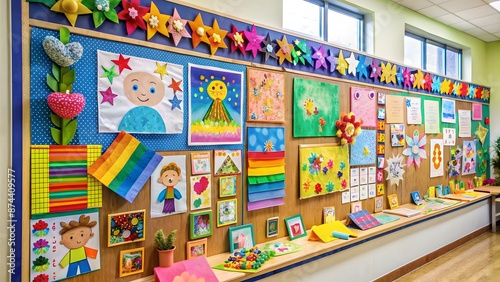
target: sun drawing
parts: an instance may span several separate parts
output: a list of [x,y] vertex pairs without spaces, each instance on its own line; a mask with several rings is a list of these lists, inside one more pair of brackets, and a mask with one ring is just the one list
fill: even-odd
[[265,142],[264,145],[264,149],[266,152],[270,152],[274,149],[274,145],[271,140],[269,140]]
[[233,120],[226,107],[223,102],[227,95],[227,88],[225,83],[221,80],[213,80],[208,84],[207,88],[207,92],[210,98],[213,100],[207,112],[203,118],[204,122],[210,121],[217,122],[222,121],[228,124]]

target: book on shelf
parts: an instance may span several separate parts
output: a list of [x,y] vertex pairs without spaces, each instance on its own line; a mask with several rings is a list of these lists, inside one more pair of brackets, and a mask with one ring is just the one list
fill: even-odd
[[398,209],[383,210],[384,213],[386,213],[398,215],[408,217],[412,217],[421,214],[421,212],[422,211],[413,209],[407,208],[396,208]]
[[387,196],[389,204],[391,209],[397,209],[399,207],[397,194],[391,194]]

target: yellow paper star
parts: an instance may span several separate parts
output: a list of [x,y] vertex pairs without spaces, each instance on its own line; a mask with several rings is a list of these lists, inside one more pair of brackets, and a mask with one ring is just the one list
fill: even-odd
[[476,135],[481,143],[482,144],[483,144],[488,132],[488,129],[482,126],[480,122],[478,125],[478,129],[475,132]]
[[81,3],[82,0],[59,0],[51,7],[51,11],[62,13],[64,13],[68,20],[72,26],[76,26],[75,25],[78,15],[85,14],[90,14],[93,12]]
[[214,55],[218,48],[227,48],[227,46],[224,40],[228,32],[227,30],[221,30],[216,19],[214,19],[213,25],[211,29],[206,31],[208,32],[209,38],[209,42],[210,46],[211,54]]
[[162,80],[164,75],[168,75],[167,67],[167,63],[166,63],[163,65],[159,64],[161,63],[156,62],[157,69],[153,72],[156,73],[160,74],[160,77]]
[[462,85],[462,83],[461,83],[457,81],[456,81],[454,85],[454,87],[453,91],[456,96],[460,96]]
[[388,63],[384,65],[383,61],[381,64],[382,69],[382,73],[380,79],[381,82],[384,82],[384,80],[387,84],[391,82],[394,84],[396,83],[396,70],[397,66],[395,65],[393,66],[392,67],[390,62],[386,62]]
[[278,56],[280,65],[284,62],[285,58],[288,62],[292,62],[291,54],[293,49],[293,45],[288,43],[285,35],[284,34],[282,40],[276,39],[278,40],[276,40],[280,48],[276,54]]
[[419,69],[415,75],[414,76],[413,88],[423,89],[424,87],[424,76],[420,69]]
[[207,31],[213,29],[209,26],[204,25],[202,17],[200,13],[199,12],[194,21],[188,21],[188,23],[192,31],[192,42],[193,48],[195,48],[200,44],[198,43],[203,42],[207,44],[210,44],[209,40],[206,34]]
[[441,81],[440,88],[440,94],[448,94],[449,90],[449,86],[450,80],[447,80],[445,77],[442,83]]
[[338,57],[337,60],[337,65],[336,67],[337,71],[343,75],[346,75],[346,68],[348,67],[347,64],[346,60],[344,58],[342,50],[341,49]]
[[368,156],[370,153],[370,151],[368,147],[366,145],[363,150],[363,155]]
[[167,29],[166,25],[168,21],[171,16],[170,15],[160,14],[159,10],[155,4],[151,1],[150,12],[143,16],[147,26],[147,40],[149,40],[158,32],[169,38],[169,33]]

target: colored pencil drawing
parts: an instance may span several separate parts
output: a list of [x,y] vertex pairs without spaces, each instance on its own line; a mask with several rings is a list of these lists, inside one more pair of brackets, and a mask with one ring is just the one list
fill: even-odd
[[235,196],[237,193],[237,177],[235,176],[227,176],[225,177],[220,177],[219,182],[219,197],[226,197]]
[[476,172],[476,164],[477,160],[476,151],[476,145],[475,141],[465,141],[463,142],[463,146],[462,165],[462,175],[475,174]]
[[283,73],[249,68],[247,72],[248,80],[247,100],[248,110],[248,115],[247,120],[250,121],[274,122],[283,123],[284,121],[285,109],[285,87],[284,83],[285,79]]
[[241,174],[242,168],[242,161],[241,150],[214,150],[214,176]]

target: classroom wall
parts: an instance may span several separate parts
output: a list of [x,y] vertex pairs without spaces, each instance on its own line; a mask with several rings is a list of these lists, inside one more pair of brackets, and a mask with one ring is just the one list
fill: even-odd
[[[0,167],[0,195],[2,195],[0,205],[1,209],[0,214],[0,222],[3,226],[7,219],[7,188],[7,168],[10,161],[9,155],[10,149],[10,134],[6,134],[10,131],[10,68],[9,58],[10,41],[5,39],[0,41],[0,90],[4,97],[6,97],[0,105],[0,136]],[[7,268],[5,261],[7,254],[7,246],[8,230],[5,228],[0,228],[0,281],[8,281]],[[9,1],[2,1],[0,5],[0,33],[8,36],[10,27],[10,10]]]
[[486,85],[491,86],[491,91],[490,107],[491,109],[490,114],[491,128],[490,137],[491,145],[500,135],[500,124],[494,121],[500,121],[500,111],[494,110],[498,108],[500,104],[500,41],[496,41],[487,44],[487,49],[486,56],[488,59],[488,64],[486,64],[486,69],[488,84]]

